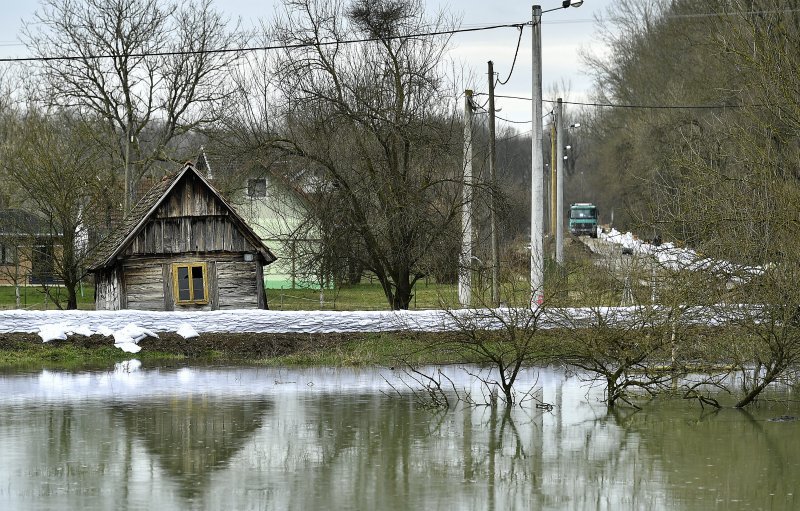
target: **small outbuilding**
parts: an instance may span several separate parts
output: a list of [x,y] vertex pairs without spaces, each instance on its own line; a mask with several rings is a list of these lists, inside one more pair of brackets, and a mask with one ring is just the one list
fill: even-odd
[[207,310],[253,308],[267,308],[262,267],[277,259],[253,230],[192,163],[187,163],[176,175],[165,178],[148,192],[127,215],[120,226],[97,246],[88,269],[95,275],[95,301],[97,310],[137,309],[142,310]]

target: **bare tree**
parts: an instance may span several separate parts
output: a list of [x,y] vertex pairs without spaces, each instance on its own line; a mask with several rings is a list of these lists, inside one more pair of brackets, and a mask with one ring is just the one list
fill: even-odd
[[[589,384],[604,387],[607,407],[612,408],[622,403],[638,408],[634,398],[644,395],[653,396],[663,390],[673,374],[663,371],[664,360],[668,360],[670,344],[668,312],[652,307],[650,293],[637,284],[641,273],[648,274],[647,268],[651,261],[625,256],[621,259],[611,256],[605,265],[595,265],[593,261],[580,260],[568,261],[566,274],[561,282],[566,295],[573,297],[582,307],[552,309],[553,318],[559,328],[557,332],[558,344],[555,348],[557,360],[579,370],[577,375]],[[608,304],[618,304],[621,300],[626,302],[626,307],[609,307]]]
[[532,387],[519,392],[518,377],[523,370],[545,360],[542,337],[540,330],[544,308],[535,306],[516,308],[487,308],[465,311],[464,315],[454,310],[452,316],[458,324],[458,331],[451,340],[443,344],[438,348],[455,349],[468,353],[476,362],[478,366],[469,370],[488,392],[490,403],[499,394],[503,402],[509,407],[523,400],[520,396],[531,397]]
[[392,309],[408,308],[415,282],[430,272],[424,262],[430,253],[439,250],[460,210],[459,179],[460,172],[461,132],[450,109],[456,103],[441,70],[447,37],[421,37],[414,34],[436,31],[448,26],[442,15],[432,20],[425,19],[422,3],[417,0],[366,2],[360,0],[348,6],[327,0],[287,0],[285,12],[272,28],[271,35],[287,47],[274,60],[274,98],[281,114],[275,126],[283,134],[277,145],[289,155],[302,159],[319,177],[317,192],[326,199],[313,202],[312,214],[334,238],[351,240],[349,252],[378,279]]
[[[47,294],[59,308],[77,309],[77,288],[85,273],[84,264],[89,242],[88,233],[94,222],[99,220],[94,215],[107,209],[109,176],[100,164],[100,151],[92,142],[91,127],[64,112],[54,112],[46,115],[32,110],[27,112],[13,138],[13,146],[7,153],[1,164],[11,182],[19,191],[20,205],[39,216],[49,241],[44,248],[35,244],[29,247],[28,259],[45,258],[49,271],[38,276]],[[62,282],[67,292],[65,304],[50,280]],[[29,238],[41,237],[42,229],[37,227]]]
[[130,203],[136,183],[151,167],[154,161],[172,158],[176,141],[180,135],[213,122],[217,117],[217,106],[230,96],[226,70],[240,57],[236,52],[216,52],[211,50],[231,50],[241,45],[244,37],[236,32],[238,26],[229,31],[226,18],[212,8],[211,0],[180,0],[174,3],[155,0],[42,0],[41,7],[23,28],[22,39],[35,56],[44,58],[38,62],[44,86],[40,92],[42,102],[78,111],[88,119],[100,119],[105,129],[115,137],[99,137],[96,142],[104,145],[119,169],[125,173],[126,210]]
[[[683,169],[673,164],[672,159],[687,150],[687,139],[702,139],[707,153],[717,151],[720,134],[716,128],[736,114],[736,108],[725,110],[724,105],[739,105],[742,75],[719,50],[715,37],[713,3],[696,0],[620,0],[609,5],[600,25],[600,32],[612,51],[587,57],[587,63],[596,76],[598,102],[642,107],[595,110],[596,118],[581,125],[593,147],[584,162],[593,168],[589,178],[599,192],[598,202],[605,213],[614,210],[617,225],[641,234],[657,229],[661,216],[659,186],[654,186],[655,182],[680,179]],[[720,108],[684,108],[692,105],[720,106]],[[675,239],[686,241],[682,236]]]
[[[403,358],[402,362],[411,376],[429,392],[441,396],[444,406],[448,405],[446,394],[451,393],[459,400],[472,405],[495,405],[499,402],[509,407],[531,400],[545,406],[536,392],[536,383],[526,382],[527,388],[521,387],[520,377],[523,372],[538,363],[547,363],[552,355],[545,329],[552,310],[548,306],[556,302],[556,283],[551,287],[545,297],[545,306],[530,305],[530,288],[528,282],[519,278],[512,270],[502,273],[503,298],[516,306],[493,307],[489,289],[475,290],[472,297],[475,309],[447,309],[442,318],[453,330],[430,342],[422,349],[446,360],[461,356],[472,364],[463,369],[480,384],[483,394],[482,398],[457,387],[438,370],[434,372],[418,368],[413,353]],[[409,324],[409,335],[413,335],[413,325]],[[447,297],[442,297],[443,304]]]
[[[639,209],[639,215],[669,238],[682,241],[710,258],[723,285],[703,287],[705,308],[726,321],[733,333],[724,347],[710,342],[705,349],[709,363],[722,361],[735,369],[736,379],[724,371],[713,378],[716,387],[726,385],[736,397],[735,407],[743,407],[757,400],[763,389],[791,373],[800,355],[800,335],[796,316],[800,301],[796,271],[800,258],[796,242],[797,222],[796,207],[800,194],[800,147],[797,142],[800,129],[800,104],[796,94],[800,61],[794,48],[800,43],[800,17],[791,7],[795,3],[769,0],[753,2],[659,2],[668,14],[719,11],[719,18],[705,16],[705,30],[690,30],[690,21],[676,22],[681,16],[656,16],[628,41],[628,57],[636,57],[641,64],[633,67],[611,66],[604,73],[618,99],[645,102],[655,93],[683,90],[692,94],[683,101],[731,104],[737,108],[708,112],[687,110],[652,113],[645,115],[619,114],[606,116],[605,121],[627,121],[621,131],[628,144],[618,152],[616,162],[637,162],[648,205]],[[703,76],[688,79],[690,72],[671,87],[648,83],[648,77],[637,76],[637,70],[651,69],[650,74],[672,81],[669,54],[656,63],[652,56],[660,51],[680,55],[679,64],[686,70],[688,60],[702,61]],[[683,289],[681,300],[687,304],[691,293]],[[696,41],[687,47],[683,41]]]
[[[0,159],[9,148],[9,141],[15,122],[15,114],[10,101],[11,94],[10,90],[10,86],[7,79],[5,69],[0,68]],[[4,186],[7,180],[3,178],[0,182],[0,207],[6,207],[8,200],[8,187]]]

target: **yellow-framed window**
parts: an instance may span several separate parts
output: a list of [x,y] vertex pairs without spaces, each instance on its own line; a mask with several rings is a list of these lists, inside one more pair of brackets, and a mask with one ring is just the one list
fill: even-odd
[[175,301],[178,304],[204,304],[208,303],[208,276],[206,263],[198,262],[194,263],[173,263],[172,267],[173,271],[173,286]]

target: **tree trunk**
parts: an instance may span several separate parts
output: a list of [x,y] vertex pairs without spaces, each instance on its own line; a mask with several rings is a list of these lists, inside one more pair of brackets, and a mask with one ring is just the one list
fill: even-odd
[[607,408],[615,408],[616,401],[619,397],[619,390],[616,383],[616,380],[609,377],[607,380],[607,393],[608,397],[607,402]]
[[782,371],[782,370],[777,367],[770,369],[764,377],[762,381],[749,390],[743,398],[734,405],[735,408],[743,408],[755,401],[761,392],[771,383],[775,380]]
[[395,283],[395,291],[391,305],[393,310],[408,310],[410,302],[413,296],[412,291],[412,287],[408,278],[400,279]]
[[347,280],[348,284],[353,285],[359,284],[361,282],[363,271],[363,264],[359,261],[355,259],[348,259],[347,268]]
[[77,296],[76,289],[77,285],[74,282],[70,283],[65,282],[65,288],[68,294],[68,297],[66,309],[71,310],[75,310],[78,308],[77,303]]

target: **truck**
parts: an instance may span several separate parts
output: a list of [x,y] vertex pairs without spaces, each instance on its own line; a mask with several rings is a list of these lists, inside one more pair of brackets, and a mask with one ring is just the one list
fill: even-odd
[[577,236],[584,235],[588,235],[596,239],[598,235],[598,209],[593,203],[575,203],[570,206],[569,219],[569,229],[571,234]]

